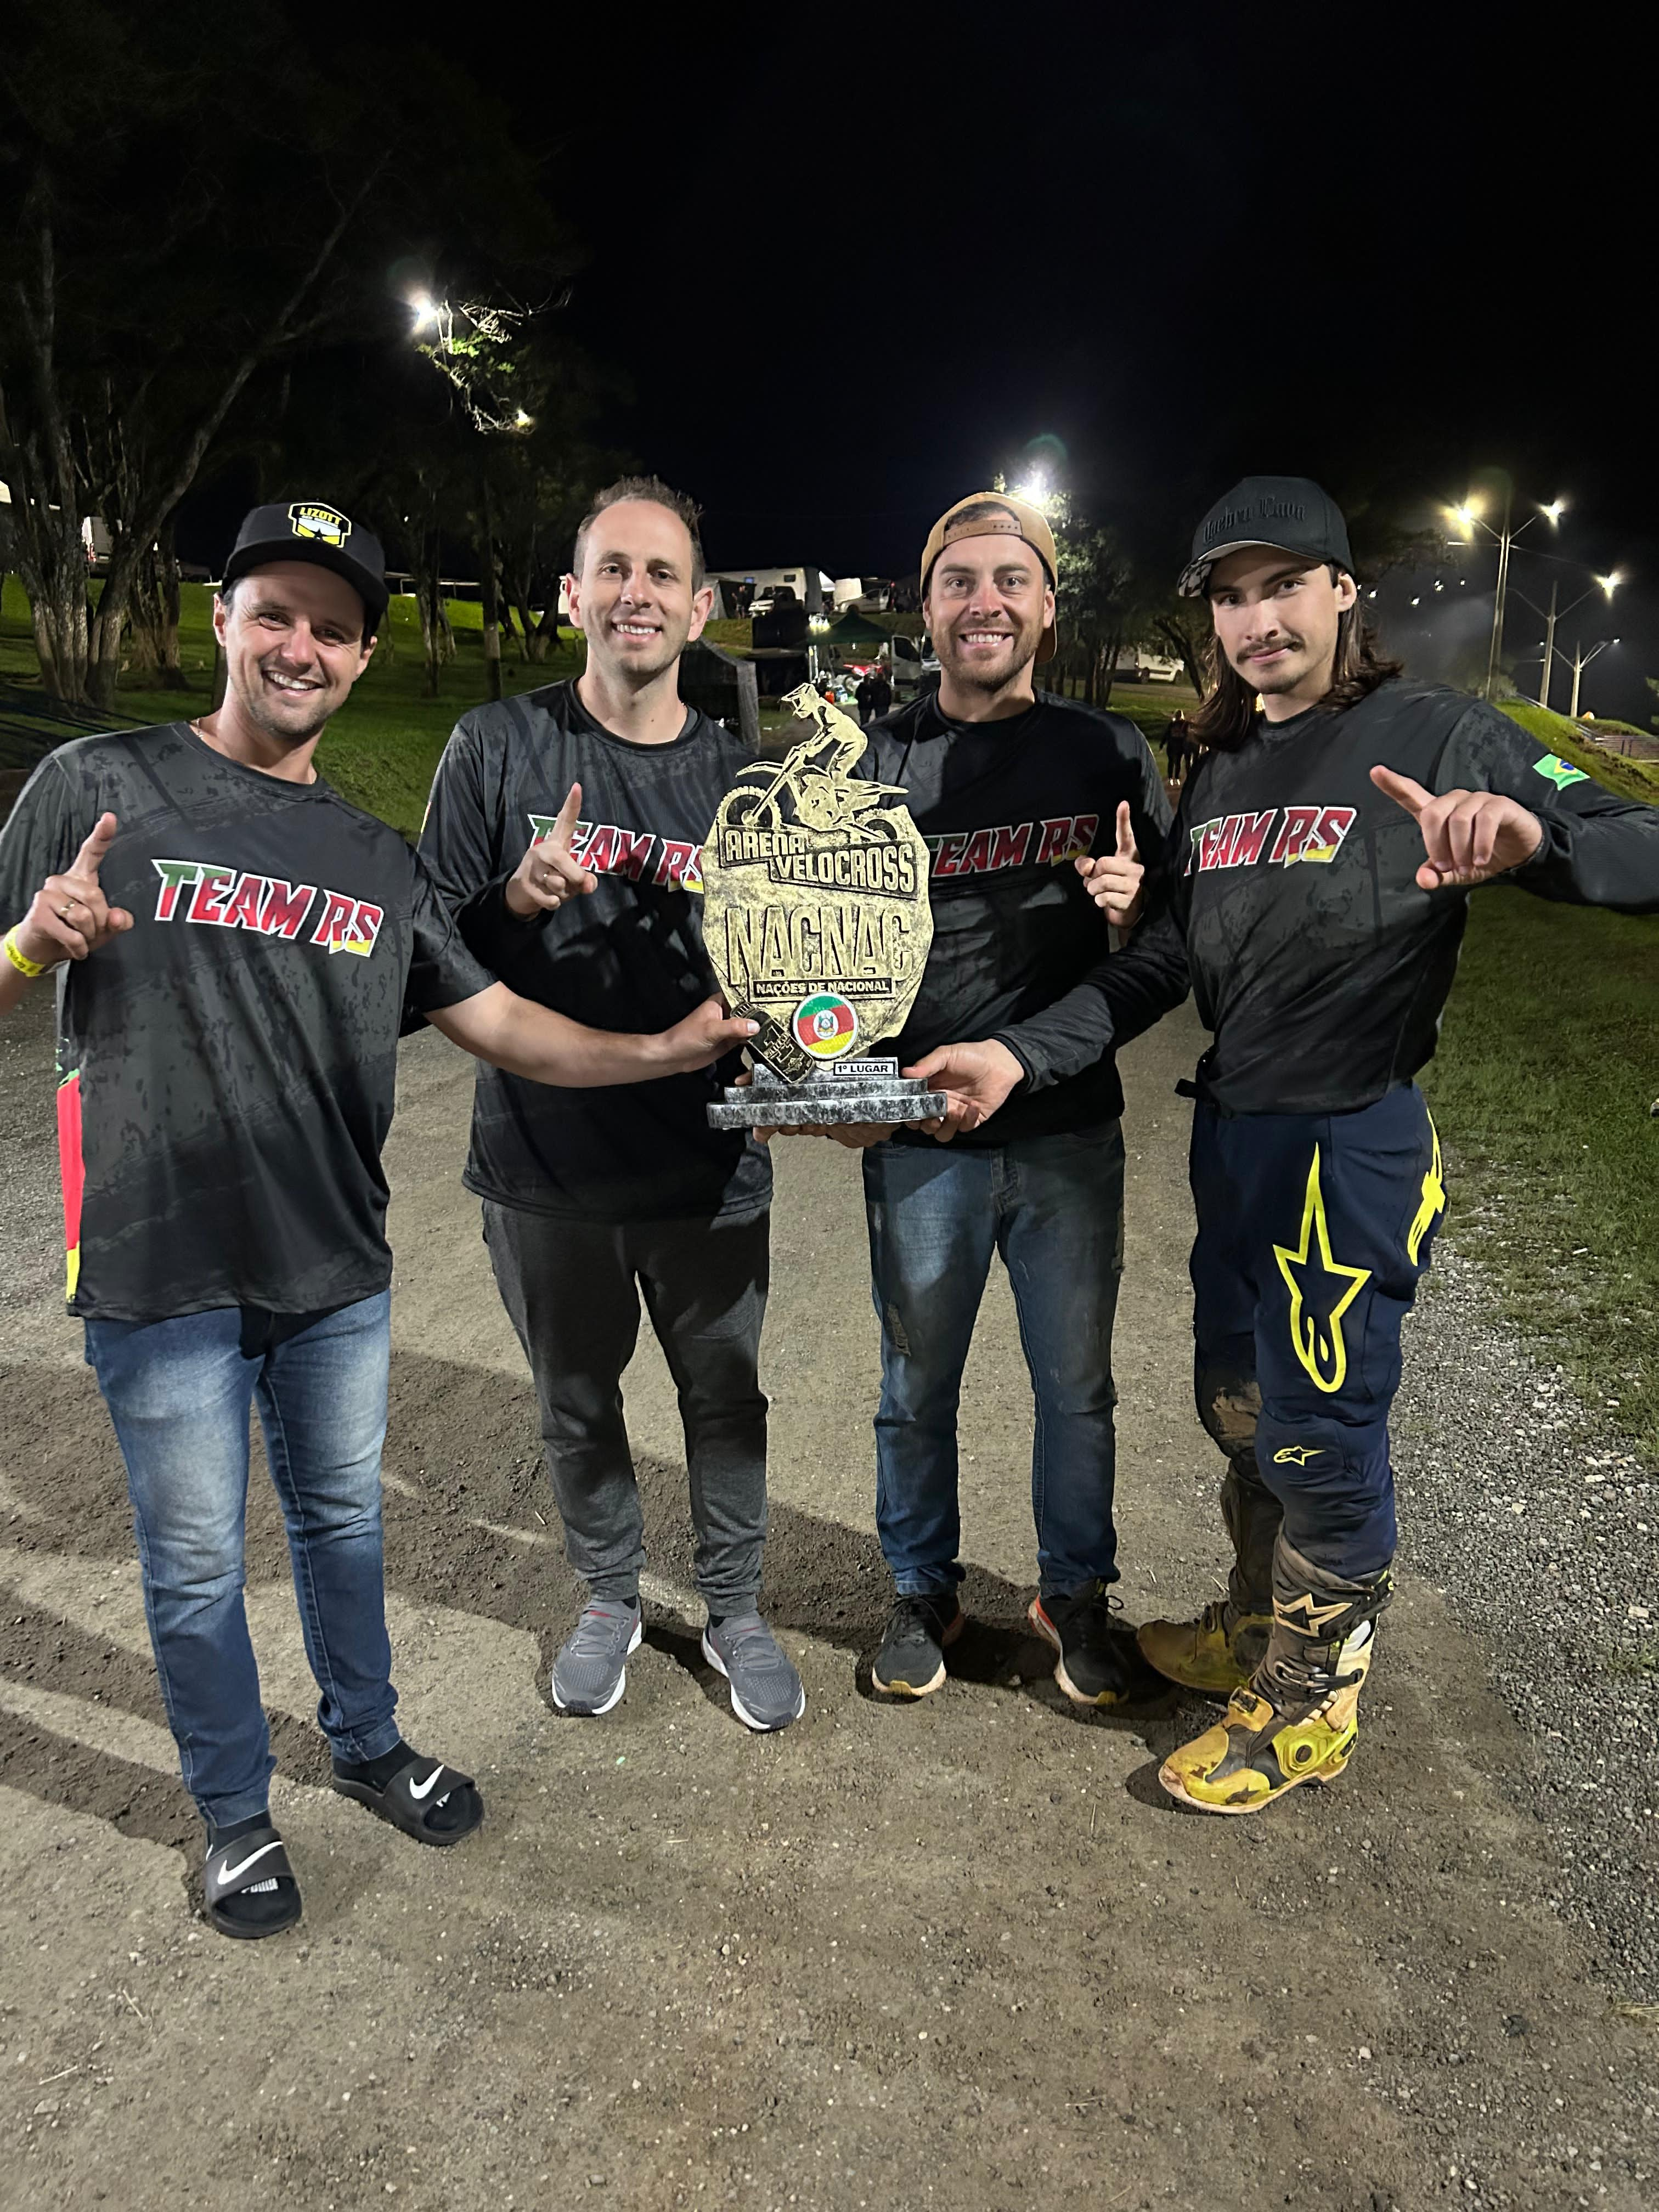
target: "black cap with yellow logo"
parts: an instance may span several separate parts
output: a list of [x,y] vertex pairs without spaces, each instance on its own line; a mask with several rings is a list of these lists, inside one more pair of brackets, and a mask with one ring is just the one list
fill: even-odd
[[261,567],[285,561],[307,561],[329,568],[349,581],[363,599],[366,617],[364,636],[374,635],[389,605],[383,549],[378,539],[325,501],[297,501],[258,507],[246,515],[222,575],[226,583]]

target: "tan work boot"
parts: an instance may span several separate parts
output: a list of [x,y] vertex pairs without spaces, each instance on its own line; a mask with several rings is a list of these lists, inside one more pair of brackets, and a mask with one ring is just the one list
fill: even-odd
[[1143,1656],[1160,1674],[1188,1688],[1224,1697],[1248,1681],[1266,1655],[1273,1621],[1273,1555],[1282,1518],[1280,1504],[1256,1475],[1253,1454],[1242,1454],[1230,1465],[1221,1486],[1221,1510],[1236,1553],[1226,1598],[1209,1602],[1196,1620],[1156,1620],[1142,1625],[1137,1635]]

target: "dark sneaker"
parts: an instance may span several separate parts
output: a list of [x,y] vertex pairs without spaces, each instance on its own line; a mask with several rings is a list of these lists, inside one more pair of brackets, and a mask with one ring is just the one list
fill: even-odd
[[1030,1626],[1060,1654],[1054,1677],[1066,1697],[1079,1705],[1109,1707],[1161,1695],[1167,1686],[1143,1658],[1132,1633],[1115,1622],[1106,1587],[1097,1581],[1074,1592],[1035,1599],[1027,1611]]
[[878,1691],[894,1696],[919,1698],[936,1691],[945,1682],[945,1650],[959,1637],[966,1620],[954,1594],[899,1595],[890,1616],[879,1652],[872,1665],[872,1684]]
[[753,1731],[768,1732],[781,1729],[803,1717],[806,1695],[798,1673],[757,1611],[725,1617],[717,1628],[711,1623],[704,1631],[702,1647],[705,1658],[729,1682],[731,1706],[737,1717]]
[[558,1710],[583,1717],[597,1717],[610,1711],[622,1698],[626,1686],[626,1661],[642,1640],[642,1618],[638,1601],[596,1600],[590,1602],[554,1661],[550,1685],[552,1698]]

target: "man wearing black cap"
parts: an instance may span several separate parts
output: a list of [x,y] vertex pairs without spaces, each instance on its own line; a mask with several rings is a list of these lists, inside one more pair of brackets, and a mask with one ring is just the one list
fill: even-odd
[[1236,1556],[1227,1595],[1192,1621],[1146,1624],[1141,1649],[1167,1677],[1231,1698],[1223,1721],[1166,1760],[1160,1778],[1174,1796],[1206,1812],[1250,1814],[1305,1781],[1332,1781],[1349,1762],[1378,1616],[1389,1601],[1396,1534],[1387,1419],[1400,1373],[1400,1335],[1444,1206],[1440,1145],[1413,1075],[1430,1058],[1457,961],[1470,886],[1504,875],[1542,897],[1645,912],[1659,905],[1659,811],[1618,799],[1488,705],[1443,688],[1407,683],[1376,650],[1360,610],[1344,518],[1327,495],[1306,479],[1255,477],[1238,484],[1200,524],[1180,590],[1210,600],[1214,688],[1194,718],[1194,737],[1208,750],[1188,778],[1150,916],[1100,981],[1111,1044],[1124,1044],[1194,989],[1212,1041],[1198,1067],[1190,1168],[1199,1226],[1193,1257],[1197,1409],[1227,1462],[1221,1504]]
[[69,1258],[68,1290],[127,1466],[153,1649],[185,1782],[206,1822],[209,1917],[226,1935],[261,1938],[299,1919],[299,1887],[267,1808],[270,1752],[241,1594],[250,1403],[257,1401],[289,1535],[301,1618],[337,1788],[422,1844],[453,1845],[480,1824],[483,1802],[471,1779],[400,1739],[384,1611],[379,1467],[386,1418],[390,1268],[380,1153],[392,1115],[399,1028],[407,1010],[478,1055],[540,1081],[607,1085],[705,1066],[752,1030],[707,1004],[662,1036],[602,1036],[516,998],[465,951],[422,866],[397,831],[342,801],[312,766],[317,739],[368,664],[387,599],[380,545],[335,508],[301,501],[256,510],[244,525],[214,611],[228,673],[223,706],[198,721],[87,738],[52,753],[28,781],[0,839],[0,1016],[60,964],[58,1125]]
[[1121,1090],[1109,1052],[1100,977],[1110,957],[1109,933],[1079,876],[1084,856],[1098,851],[1108,921],[1126,923],[1138,909],[1140,852],[1159,848],[1170,814],[1161,781],[1144,741],[1127,720],[1034,689],[1034,671],[1054,653],[1055,546],[1048,520],[1030,503],[999,492],[958,501],[932,529],[921,562],[924,604],[942,669],[939,689],[873,726],[864,766],[883,783],[901,787],[930,850],[933,940],[920,994],[894,1052],[941,1089],[973,1096],[937,1133],[861,1131],[874,1301],[882,1325],[882,1389],[876,1423],[878,1530],[896,1597],[872,1673],[878,1691],[915,1698],[944,1684],[946,1649],[962,1632],[957,1407],[963,1370],[993,1256],[1000,1256],[1013,1290],[1036,1402],[1030,1484],[1040,1584],[1029,1619],[1055,1652],[1055,1680],[1074,1703],[1109,1707],[1147,1688],[1151,1674],[1111,1618],[1108,1587],[1117,1579],[1111,1337],[1122,1255]]

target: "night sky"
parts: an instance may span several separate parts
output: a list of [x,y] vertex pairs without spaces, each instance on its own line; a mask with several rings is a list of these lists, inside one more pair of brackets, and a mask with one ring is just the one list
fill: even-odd
[[[1247,470],[1316,475],[1348,507],[1363,568],[1367,539],[1462,495],[1483,466],[1510,471],[1518,501],[1571,500],[1559,539],[1540,525],[1522,541],[1565,556],[1564,600],[1599,569],[1626,574],[1612,624],[1623,640],[1586,680],[1585,704],[1646,724],[1658,707],[1641,680],[1659,669],[1659,540],[1650,453],[1650,255],[1629,234],[1646,189],[1645,73],[1593,7],[1555,17],[1545,42],[1487,9],[998,8],[754,9],[561,12],[500,7],[478,25],[479,51],[457,59],[509,103],[518,136],[545,155],[550,193],[586,252],[564,315],[569,333],[629,380],[633,398],[608,410],[602,434],[701,500],[712,565],[758,567],[810,559],[834,574],[913,573],[927,524],[946,503],[1040,450],[1086,507],[1172,563],[1202,507]],[[1423,577],[1380,599],[1423,673],[1449,673],[1494,565],[1480,552],[1449,568],[1456,609]],[[1551,571],[1528,552],[1516,556],[1516,586],[1544,600]],[[1530,645],[1540,626],[1512,603],[1510,641]]]

